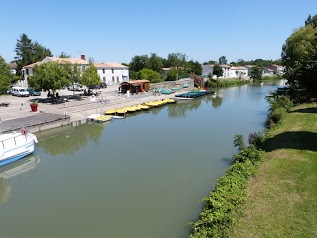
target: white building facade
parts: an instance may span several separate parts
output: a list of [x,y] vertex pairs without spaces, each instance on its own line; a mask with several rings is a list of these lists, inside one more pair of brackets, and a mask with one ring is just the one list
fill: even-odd
[[[100,78],[100,81],[107,84],[107,85],[118,84],[125,81],[129,81],[129,71],[128,67],[117,63],[108,63],[100,63],[94,64],[97,69],[97,72]],[[85,60],[85,55],[82,55],[81,58],[62,58],[46,57],[41,61],[23,67],[22,71],[23,79],[20,86],[27,87],[28,85],[28,80],[30,76],[34,73],[35,66],[40,65],[44,63],[51,62],[56,62],[60,64],[64,64],[68,63],[72,65],[77,65],[82,73],[86,69],[84,68],[89,67],[89,62]]]
[[[213,78],[218,78],[214,75],[213,74],[213,69],[215,65],[202,65],[202,75],[205,77],[209,77],[207,76],[211,73],[213,76]],[[227,78],[231,77],[231,67],[233,66],[227,65],[218,65],[222,68],[223,72],[223,76],[219,77],[220,78]]]
[[246,67],[240,66],[232,66],[230,70],[230,77],[233,78],[242,78],[248,76],[248,69]]
[[96,63],[93,65],[97,68],[97,72],[101,80],[101,82],[105,83],[109,85],[119,84],[126,81],[129,81],[129,69],[128,67],[121,64],[108,62],[105,62],[101,63]]

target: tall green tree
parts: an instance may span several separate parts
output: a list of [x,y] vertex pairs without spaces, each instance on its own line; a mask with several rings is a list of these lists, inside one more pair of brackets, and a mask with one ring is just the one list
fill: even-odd
[[186,54],[180,53],[170,53],[167,58],[168,66],[169,67],[171,67],[177,69],[183,68],[184,69],[186,65],[187,59],[187,58]]
[[139,56],[134,56],[131,61],[129,65],[129,70],[131,70],[135,72],[137,72],[145,68],[147,64],[149,59],[147,55],[143,55]]
[[214,64],[213,71],[213,75],[216,75],[217,77],[218,80],[219,78],[219,77],[223,76],[223,69],[219,66],[221,65],[217,64],[215,66]]
[[69,58],[72,56],[70,55],[69,55],[63,51],[62,51],[58,57],[59,58]]
[[150,69],[145,69],[147,68],[143,69],[139,72],[139,75],[140,79],[146,79],[150,81],[151,82],[157,81],[157,80],[161,79],[161,77],[160,73],[157,72]]
[[50,50],[37,42],[36,41],[33,45],[33,57],[32,59],[33,63],[36,62],[43,60],[46,56],[52,57],[53,55]]
[[15,61],[17,64],[17,74],[20,75],[23,67],[41,60],[47,56],[53,56],[49,49],[46,48],[37,42],[33,42],[27,35],[23,33],[17,41],[15,51],[16,52]]
[[305,26],[298,29],[292,33],[290,37],[287,38],[282,48],[282,57],[283,63],[286,67],[285,72],[285,76],[290,87],[296,90],[305,90],[306,95],[309,99],[310,96],[317,97],[317,74],[316,65],[317,57],[316,59],[317,43],[317,28],[316,24],[317,18],[317,14],[313,17],[309,16],[305,22]]
[[9,67],[2,56],[0,56],[0,93],[2,93],[6,92],[9,88],[12,80],[13,80],[14,76],[11,72]]
[[80,67],[78,64],[70,64],[70,63],[66,61],[65,64],[61,65],[65,71],[67,79],[68,79],[71,85],[74,85],[76,83],[81,83],[82,75]]
[[33,60],[33,45],[32,40],[25,34],[23,34],[19,37],[21,38],[17,40],[15,51],[16,52],[15,61],[17,64],[17,73],[21,72],[22,68],[26,65],[28,65],[34,63]]
[[48,62],[39,65],[34,68],[34,74],[30,76],[29,83],[30,86],[38,90],[44,89],[42,90],[46,91],[51,90],[54,92],[67,86],[70,84],[66,70],[61,65],[56,62]]
[[312,15],[309,15],[305,22],[305,26],[306,26],[310,24],[314,27],[317,27],[317,15],[316,15],[312,17],[310,16]]
[[91,63],[90,61],[89,66],[86,67],[85,71],[84,71],[82,76],[81,83],[85,85],[97,85],[101,84],[101,81],[96,68],[92,62]]
[[217,61],[211,60],[208,61],[204,62],[203,61],[203,65],[210,65],[217,64]]
[[251,76],[253,79],[260,80],[262,77],[263,68],[258,66],[254,66],[253,68],[252,66],[251,72]]
[[151,55],[148,59],[145,66],[147,67],[145,68],[151,69],[156,72],[160,73],[163,66],[163,63],[161,57],[157,56],[155,53],[151,53]]
[[187,73],[190,74],[201,75],[202,73],[202,68],[201,64],[197,61],[189,60],[191,61],[188,61],[186,69]]
[[219,59],[219,64],[227,64],[227,60],[225,56],[221,56]]
[[174,81],[178,79],[179,71],[175,69],[171,69],[167,72],[166,79],[164,80],[169,81]]

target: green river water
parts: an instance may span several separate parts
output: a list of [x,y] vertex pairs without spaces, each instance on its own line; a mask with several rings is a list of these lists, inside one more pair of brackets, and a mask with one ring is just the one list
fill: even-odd
[[75,238],[102,237],[121,238],[125,237],[134,238],[148,237],[155,238],[187,237],[189,233],[187,223],[197,219],[202,206],[199,201],[210,192],[216,181],[231,164],[231,158],[238,151],[233,145],[234,134],[243,134],[247,139],[248,133],[263,130],[268,108],[265,98],[266,93],[283,85],[284,81],[228,88],[217,91],[216,97],[209,95],[193,100],[188,100],[138,113],[130,114],[127,118],[104,124],[86,124],[76,127],[64,127],[42,132],[37,134],[39,142],[33,155],[0,170],[0,238]]

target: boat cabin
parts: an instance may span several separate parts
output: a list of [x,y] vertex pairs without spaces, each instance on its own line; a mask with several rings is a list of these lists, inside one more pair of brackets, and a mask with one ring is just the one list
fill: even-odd
[[131,94],[142,92],[148,92],[150,87],[150,81],[148,80],[133,80],[131,81],[126,81],[121,83],[119,89],[120,92],[121,90],[121,93],[125,93],[129,90]]

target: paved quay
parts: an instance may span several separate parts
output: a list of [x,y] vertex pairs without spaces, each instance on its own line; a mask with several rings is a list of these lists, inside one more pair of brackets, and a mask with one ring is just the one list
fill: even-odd
[[[100,93],[94,102],[91,97],[85,96],[81,96],[76,99],[71,99],[63,103],[58,104],[44,103],[39,103],[37,112],[32,112],[29,105],[31,100],[37,100],[41,101],[46,98],[47,93],[43,91],[41,96],[33,96],[21,98],[10,95],[0,95],[0,104],[6,102],[11,103],[7,106],[0,106],[0,132],[19,130],[22,127],[27,127],[32,132],[36,132],[66,125],[71,125],[75,126],[82,123],[85,123],[89,115],[97,113],[102,114],[107,110],[115,108],[122,108],[127,106],[131,106],[159,99],[170,98],[175,98],[175,94],[155,96],[151,92],[135,95],[130,95],[128,98],[126,94],[120,94],[116,91],[117,87],[112,85],[105,89],[95,90]],[[60,96],[77,94],[76,95],[82,94],[82,92],[74,92],[66,90],[61,90],[59,92]]]

